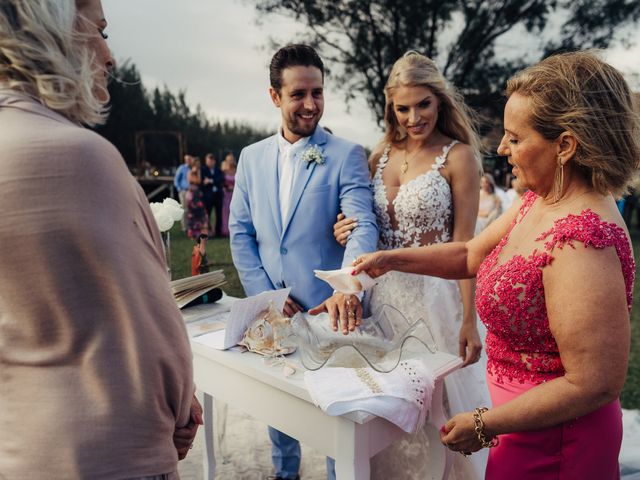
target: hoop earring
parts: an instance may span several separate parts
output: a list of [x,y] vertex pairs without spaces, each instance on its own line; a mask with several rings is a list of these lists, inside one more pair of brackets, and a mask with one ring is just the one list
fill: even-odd
[[554,203],[557,203],[560,199],[562,195],[563,189],[564,178],[563,171],[563,164],[560,157],[558,155],[558,162],[554,177],[553,193],[554,197]]

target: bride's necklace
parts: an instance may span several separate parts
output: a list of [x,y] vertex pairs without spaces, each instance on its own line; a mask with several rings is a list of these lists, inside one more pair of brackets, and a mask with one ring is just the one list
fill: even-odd
[[417,147],[417,151],[410,157],[408,152],[405,152],[403,160],[403,162],[400,168],[401,172],[402,175],[406,174],[407,171],[409,166],[410,160],[412,161],[415,159],[422,149]]

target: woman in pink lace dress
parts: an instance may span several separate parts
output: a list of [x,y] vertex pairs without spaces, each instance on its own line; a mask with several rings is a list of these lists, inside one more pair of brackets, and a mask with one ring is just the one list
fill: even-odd
[[626,376],[630,338],[629,310],[631,306],[635,267],[628,234],[612,195],[623,192],[638,167],[640,156],[640,124],[633,108],[632,95],[621,74],[589,51],[553,56],[511,78],[507,85],[508,100],[504,117],[505,133],[497,152],[508,157],[515,176],[530,190],[523,199],[471,241],[378,252],[356,259],[355,272],[366,271],[375,276],[394,270],[455,278],[477,276],[476,305],[487,330],[488,379],[494,407],[456,415],[442,429],[442,442],[452,450],[467,454],[492,446],[486,473],[487,479],[614,479],[620,476],[617,460],[622,438],[621,411],[618,398]]

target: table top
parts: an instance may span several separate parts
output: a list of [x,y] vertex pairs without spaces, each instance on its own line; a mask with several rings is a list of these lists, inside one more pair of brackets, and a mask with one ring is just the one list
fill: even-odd
[[[191,307],[182,311],[191,339],[191,346],[194,354],[215,362],[261,382],[268,384],[298,398],[313,403],[304,383],[304,374],[305,368],[299,360],[297,352],[285,357],[285,361],[295,369],[295,373],[287,378],[283,371],[283,365],[272,366],[267,359],[257,354],[237,349],[219,350],[206,346],[193,340],[198,334],[197,329],[192,327],[223,312],[228,312],[235,298],[224,295],[222,299],[213,304]],[[421,357],[425,364],[434,374],[436,381],[440,380],[450,373],[459,368],[463,361],[460,357],[443,352],[438,352]]]

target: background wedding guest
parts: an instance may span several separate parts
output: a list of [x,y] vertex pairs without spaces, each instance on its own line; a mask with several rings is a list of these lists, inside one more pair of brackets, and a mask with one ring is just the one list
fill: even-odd
[[[270,64],[270,98],[279,111],[281,124],[277,133],[242,150],[238,166],[235,190],[231,204],[230,227],[232,256],[246,295],[253,295],[269,290],[292,287],[284,308],[285,315],[290,316],[320,304],[314,312],[327,311],[344,333],[354,329],[361,317],[360,299],[354,295],[335,294],[327,284],[313,275],[313,269],[330,270],[346,266],[360,253],[374,250],[377,234],[365,154],[362,147],[325,132],[318,124],[324,112],[324,65],[316,50],[306,45],[288,45],[275,52]],[[301,452],[300,442],[269,426],[269,434],[273,444],[272,456],[276,478],[297,479]],[[350,216],[359,218],[359,229],[352,236],[346,249],[337,244],[331,234],[331,228],[340,209]],[[327,467],[329,478],[335,478],[333,462],[329,460]]]
[[[371,155],[370,165],[374,194],[374,205],[380,236],[378,242],[379,248],[386,249],[469,240],[473,235],[478,209],[479,171],[479,142],[468,110],[460,96],[445,79],[432,60],[415,52],[408,52],[394,64],[385,87],[386,109],[385,120],[386,134]],[[394,306],[407,318],[408,325],[420,320],[425,321],[432,333],[439,349],[463,357],[466,368],[445,378],[448,416],[468,410],[479,403],[486,404],[489,398],[483,368],[479,365],[469,366],[479,360],[482,346],[476,323],[472,280],[459,281],[395,272],[386,275],[366,294],[365,303],[373,313],[386,305]],[[384,480],[431,477],[433,462],[433,447],[429,444],[427,427],[413,435],[406,435],[373,458],[371,464],[371,478]],[[482,479],[487,457],[476,456],[472,459],[456,458],[451,478]],[[350,218],[336,224],[334,230],[336,238],[345,243],[356,223]]]
[[201,161],[199,157],[193,157],[191,165],[191,169],[188,174],[189,190],[186,195],[187,207],[186,213],[187,219],[187,233],[188,237],[195,240],[203,233],[207,234],[209,231],[207,210],[206,210],[203,191],[201,187],[203,183],[202,174]]
[[[179,166],[174,177],[174,187],[178,194],[180,203],[186,213],[188,206],[186,198],[189,187],[188,174],[191,168],[192,156],[190,155],[184,155],[184,163]],[[181,222],[182,230],[187,231],[186,219],[186,215],[183,215]]]
[[512,175],[509,175],[510,188],[505,192],[505,198],[502,202],[502,211],[506,211],[510,209],[514,202],[518,201],[524,194],[526,190],[522,185],[518,178]]
[[206,246],[208,235],[202,232],[198,237],[192,250],[191,261],[191,275],[193,276],[209,272],[210,267],[206,250]]
[[491,174],[485,173],[481,176],[480,181],[479,204],[475,233],[477,234],[483,230],[494,220],[501,214],[501,201],[499,197],[496,193],[496,186],[493,178]]
[[201,169],[201,190],[203,194],[203,199],[207,215],[209,238],[220,236],[222,227],[222,210],[224,191],[223,192],[224,175],[215,157],[211,152],[205,155],[205,164]]
[[[186,456],[201,418],[201,409],[195,400],[190,348],[184,323],[170,290],[160,234],[144,194],[115,147],[95,133],[80,126],[100,124],[105,118],[103,105],[109,100],[105,82],[114,63],[104,38],[107,24],[99,0],[3,0],[0,4],[0,159],[0,185],[7,214],[0,216],[0,420],[0,476],[4,479],[52,479],[177,478],[177,460]],[[86,171],[93,172],[88,183]]]
[[454,278],[478,275],[476,305],[487,330],[488,378],[494,407],[456,415],[442,428],[442,442],[451,449],[466,454],[491,446],[486,478],[491,480],[555,478],[620,479],[618,456],[623,435],[619,399],[627,369],[630,340],[630,320],[635,268],[629,235],[613,198],[626,189],[640,163],[640,120],[634,111],[632,95],[621,73],[589,51],[552,56],[514,76],[507,84],[508,101],[504,112],[504,135],[497,153],[507,156],[514,173],[528,190],[522,200],[471,241],[377,253],[359,258],[354,272],[367,271],[375,277],[391,269]]
[[235,185],[236,165],[236,161],[233,153],[229,152],[225,157],[221,166],[221,170],[224,175],[223,189],[224,195],[222,209],[221,236],[225,237],[229,237],[229,227],[228,225],[229,221],[230,205]]

